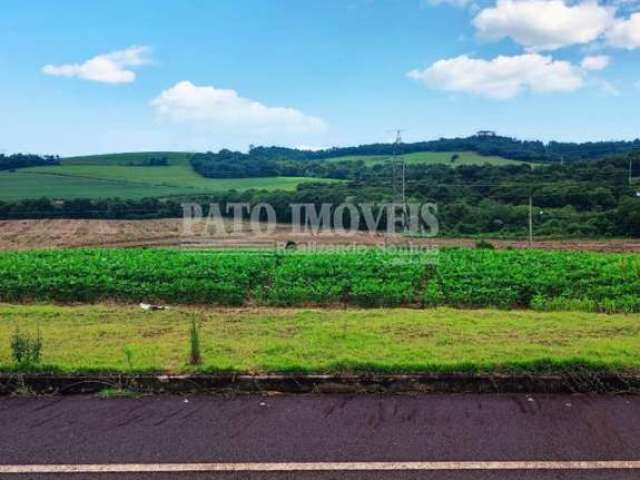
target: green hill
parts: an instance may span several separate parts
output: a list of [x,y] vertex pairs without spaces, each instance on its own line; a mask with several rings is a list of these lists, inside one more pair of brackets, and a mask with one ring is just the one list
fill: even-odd
[[[234,189],[239,190],[255,189],[278,190],[294,190],[300,183],[335,181],[324,178],[299,177],[206,178],[194,171],[190,163],[191,152],[135,152],[62,158],[60,165],[23,168],[12,171],[0,171],[0,201],[12,201],[30,198],[46,197],[56,199],[89,198],[93,199],[117,197],[127,199],[203,194]],[[494,165],[520,164],[524,162],[493,156],[483,156],[473,152],[419,152],[397,156],[410,164],[443,164],[452,166],[489,164]],[[391,157],[383,155],[345,156],[326,159],[327,162],[347,162],[362,161],[368,166],[388,162]],[[154,159],[166,159],[166,165],[148,165]],[[452,161],[454,154],[459,157]]]
[[[497,156],[484,156],[472,151],[454,152],[450,150],[445,152],[420,152],[401,155],[396,156],[399,159],[404,159],[407,164],[444,164],[452,166],[469,165],[483,165],[487,164],[499,166],[506,165],[511,165],[527,163],[522,161],[509,159]],[[367,156],[346,156],[330,158],[326,161],[335,162],[364,161],[365,165],[371,165],[380,164],[389,161],[392,157],[385,155],[371,155]],[[453,162],[452,159],[455,155],[459,156]]]
[[[199,176],[191,167],[189,162],[190,152],[139,152],[64,158],[60,165],[19,169],[13,172],[7,171],[0,172],[0,201],[12,201],[29,198],[47,197],[57,199],[119,197],[129,199],[149,197],[164,197],[191,194],[202,194],[233,189],[239,190],[256,189],[279,190],[294,190],[298,184],[306,182],[326,182],[332,180],[306,177],[267,177],[224,179],[212,179]],[[166,156],[168,165],[164,166],[141,166],[145,160]]]

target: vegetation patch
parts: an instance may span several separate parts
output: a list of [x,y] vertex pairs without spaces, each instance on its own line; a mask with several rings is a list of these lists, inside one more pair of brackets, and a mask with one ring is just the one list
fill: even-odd
[[[24,371],[12,358],[10,343],[17,326],[24,332],[39,329],[42,341],[41,363],[27,371],[66,373],[93,372],[134,373],[150,372],[329,373],[365,372],[391,373],[456,372],[482,373],[637,372],[640,368],[640,315],[610,315],[580,312],[554,312],[435,309],[326,310],[312,309],[225,309],[176,307],[163,311],[144,311],[137,307],[101,304],[92,306],[0,305],[0,371]],[[192,329],[195,320],[198,324],[199,363],[194,366],[190,360],[193,346]]]
[[157,249],[96,249],[8,252],[0,253],[0,301],[11,302],[47,301],[70,302],[97,302],[107,300],[179,304],[298,306],[314,305],[327,306],[342,304],[364,307],[416,307],[451,306],[467,308],[534,308],[540,310],[575,310],[613,312],[640,312],[640,257],[636,255],[520,250],[463,249],[452,248],[429,252],[408,252],[373,249],[355,252],[253,251],[199,251],[191,252]]
[[141,394],[131,389],[119,388],[108,387],[101,390],[95,395],[99,398],[105,399],[124,398],[137,398],[141,396]]

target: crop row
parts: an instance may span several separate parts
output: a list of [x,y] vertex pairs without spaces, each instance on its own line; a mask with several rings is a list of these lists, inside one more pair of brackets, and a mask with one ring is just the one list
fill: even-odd
[[640,311],[640,260],[639,256],[531,250],[496,251],[473,249],[447,249],[426,253],[410,253],[382,251],[318,253],[192,252],[157,249],[82,249],[68,250],[9,252],[0,253],[0,302],[50,301],[67,302],[95,302],[105,300],[132,302],[146,301],[185,304],[243,305],[248,304],[286,306],[347,304],[370,307],[401,306],[438,306],[561,309],[634,312]]

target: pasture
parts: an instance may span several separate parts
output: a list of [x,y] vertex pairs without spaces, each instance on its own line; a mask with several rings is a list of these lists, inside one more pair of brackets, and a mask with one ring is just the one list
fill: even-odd
[[[467,165],[483,165],[487,164],[495,166],[516,165],[526,164],[527,162],[509,159],[497,156],[484,156],[472,151],[467,151],[463,152],[420,152],[402,155],[398,155],[396,159],[403,160],[408,164],[441,164],[453,167]],[[383,155],[373,155],[369,156],[348,156],[331,158],[326,161],[339,162],[363,161],[365,165],[370,166],[384,163],[390,161],[392,157]],[[453,155],[458,155],[458,159],[452,160]]]
[[[13,172],[7,171],[0,172],[0,201],[12,201],[45,196],[52,199],[99,198],[114,198],[133,199],[151,197],[165,197],[203,194],[231,190],[265,189],[270,190],[295,190],[300,183],[309,182],[326,182],[331,180],[307,177],[266,177],[227,179],[213,179],[200,176],[190,166],[188,153],[143,153],[100,155],[63,159],[60,165],[19,169]],[[143,166],[135,165],[149,158],[167,155],[168,166]]]

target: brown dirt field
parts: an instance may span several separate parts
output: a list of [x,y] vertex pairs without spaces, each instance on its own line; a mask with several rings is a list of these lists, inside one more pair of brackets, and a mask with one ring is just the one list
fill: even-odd
[[[94,246],[117,247],[152,246],[174,246],[186,248],[226,248],[283,246],[289,239],[304,247],[343,245],[407,245],[436,247],[453,246],[475,246],[475,239],[447,238],[409,238],[398,235],[388,236],[363,232],[348,236],[340,235],[330,232],[313,235],[292,232],[290,225],[280,225],[271,233],[260,235],[252,235],[249,222],[243,224],[245,233],[240,235],[220,234],[203,235],[204,223],[195,224],[191,235],[182,235],[183,219],[139,220],[73,220],[53,219],[49,220],[14,220],[0,221],[0,250]],[[640,239],[612,239],[608,240],[542,240],[534,242],[533,248],[563,250],[578,250],[612,252],[640,252]],[[528,241],[490,240],[498,248],[528,248]],[[227,229],[231,230],[231,222],[224,221]]]

